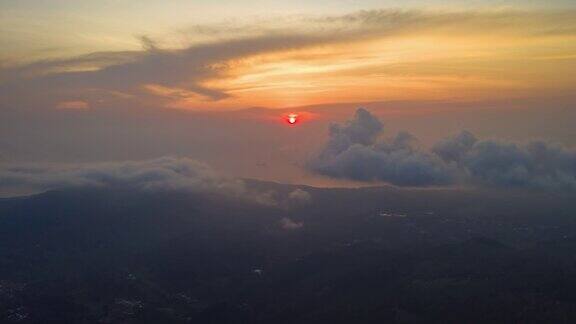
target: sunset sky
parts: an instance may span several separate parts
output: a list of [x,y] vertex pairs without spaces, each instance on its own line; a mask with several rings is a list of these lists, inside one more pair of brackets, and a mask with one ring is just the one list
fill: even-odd
[[413,100],[472,101],[508,98],[568,96],[574,92],[576,59],[576,3],[569,1],[427,1],[305,1],[172,1],[168,3],[157,1],[25,1],[1,1],[2,85],[18,92],[39,91],[50,104],[61,108],[88,107],[95,101],[127,99],[153,101],[162,106],[187,109],[237,109],[257,106],[272,108],[332,103]]
[[498,323],[571,323],[576,317],[576,0],[0,0],[0,323],[188,323],[251,324]]
[[[568,0],[530,1],[430,1],[322,0],[318,1],[208,0],[185,1],[119,0],[88,1],[64,0],[0,0],[0,162],[86,162],[148,158],[166,155],[187,155],[214,165],[232,175],[305,182],[306,176],[294,178],[311,154],[326,140],[328,124],[348,119],[360,105],[383,119],[389,130],[405,129],[418,135],[424,146],[466,127],[483,136],[519,140],[540,138],[574,146],[574,133],[570,124],[576,96],[576,2]],[[300,112],[306,121],[294,129],[280,126],[281,115],[294,111]]]

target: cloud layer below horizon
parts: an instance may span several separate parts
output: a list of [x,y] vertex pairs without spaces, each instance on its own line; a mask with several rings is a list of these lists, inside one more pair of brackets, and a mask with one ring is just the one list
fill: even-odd
[[136,191],[159,192],[186,192],[196,194],[210,194],[235,199],[266,206],[287,209],[299,208],[311,203],[312,197],[307,191],[298,188],[285,194],[281,194],[273,190],[262,189],[247,185],[244,180],[223,176],[206,164],[190,158],[166,156],[159,158],[144,160],[101,163],[53,164],[40,163],[32,164],[0,165],[0,196],[16,196],[34,194],[54,190],[64,190],[90,188],[119,189],[126,189]]
[[430,186],[465,185],[507,188],[520,188],[559,191],[576,191],[576,150],[567,148],[560,145],[543,141],[532,141],[524,144],[495,140],[479,140],[472,133],[465,131],[439,141],[429,150],[420,148],[415,137],[406,132],[400,132],[391,138],[382,138],[383,124],[369,112],[363,109],[358,109],[353,119],[342,125],[334,123],[330,129],[329,140],[315,158],[310,161],[308,166],[312,171],[329,177],[363,181],[376,181],[385,182],[400,186]]
[[205,164],[189,158],[163,157],[155,159],[136,161],[66,165],[30,164],[7,165],[0,168],[0,189],[7,190],[17,188],[26,189],[32,192],[41,192],[55,189],[78,188],[125,188],[133,190],[158,191],[184,191],[220,194],[231,197],[236,197],[266,204],[275,204],[270,196],[248,190],[243,181],[223,177],[216,173],[212,168]]

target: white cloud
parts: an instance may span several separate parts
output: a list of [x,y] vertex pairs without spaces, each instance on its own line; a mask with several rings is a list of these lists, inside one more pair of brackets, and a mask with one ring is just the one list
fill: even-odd
[[435,155],[418,150],[412,146],[413,136],[404,132],[397,134],[395,138],[387,141],[378,138],[383,129],[383,125],[370,113],[363,109],[358,109],[353,119],[342,125],[333,124],[330,128],[330,139],[316,157],[309,162],[309,168],[320,174],[336,178],[344,178],[362,181],[383,181],[398,185],[415,186],[448,184],[453,180],[450,168],[446,165]]
[[6,165],[0,168],[0,190],[5,192],[11,189],[20,190],[24,188],[37,192],[54,189],[86,187],[119,187],[137,190],[158,191],[175,190],[184,191],[214,193],[251,200],[263,204],[271,205],[276,204],[270,194],[252,191],[240,180],[226,178],[219,175],[209,166],[189,158],[166,157],[149,160],[71,165],[44,165],[40,164],[30,165]]
[[302,228],[305,225],[301,222],[296,222],[291,219],[287,217],[285,217],[280,220],[280,224],[283,229],[288,230],[294,230]]
[[311,199],[312,199],[311,195],[307,191],[300,189],[296,189],[289,193],[288,198],[288,203],[292,205],[296,204],[297,205],[304,205],[310,203]]
[[400,133],[390,140],[383,140],[378,138],[383,128],[377,119],[365,110],[359,109],[353,119],[344,125],[333,125],[330,129],[330,138],[318,155],[309,163],[309,167],[317,173],[336,178],[343,178],[361,181],[382,181],[401,186],[415,186],[465,184],[485,186],[526,188],[547,190],[576,191],[576,151],[559,145],[542,141],[533,141],[526,144],[514,143],[496,140],[479,140],[472,134],[465,131],[455,136],[441,140],[429,151],[422,150],[413,145],[414,137],[407,133]]

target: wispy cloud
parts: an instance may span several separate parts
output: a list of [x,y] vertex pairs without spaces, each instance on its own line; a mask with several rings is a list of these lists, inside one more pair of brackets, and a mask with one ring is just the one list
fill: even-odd
[[[408,35],[424,36],[437,35],[444,37],[477,37],[502,38],[511,37],[534,38],[574,37],[576,28],[576,13],[572,11],[473,11],[443,12],[384,10],[373,10],[332,17],[294,17],[254,23],[196,26],[185,31],[191,34],[190,39],[197,39],[204,34],[204,41],[178,49],[164,49],[148,36],[141,37],[142,51],[99,52],[66,59],[42,61],[18,67],[4,67],[1,71],[0,95],[4,102],[15,104],[30,99],[26,94],[34,93],[37,103],[53,103],[75,100],[114,100],[110,93],[121,93],[135,100],[154,100],[175,101],[195,95],[202,100],[221,100],[236,95],[230,85],[213,81],[237,77],[234,70],[241,66],[250,66],[248,70],[263,62],[249,58],[283,54],[278,60],[294,60],[311,59],[310,54],[300,53],[300,57],[290,57],[290,53],[299,50],[346,44],[350,45],[377,40],[398,38]],[[342,47],[323,52],[317,59],[344,55]],[[251,89],[261,88],[263,84],[250,84]],[[150,91],[161,87],[169,91]],[[96,92],[101,93],[95,98],[89,97]],[[353,55],[366,55],[360,50]]]

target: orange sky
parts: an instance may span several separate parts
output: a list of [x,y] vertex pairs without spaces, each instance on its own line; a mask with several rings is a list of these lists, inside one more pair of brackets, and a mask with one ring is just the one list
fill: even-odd
[[0,92],[5,102],[18,106],[33,98],[27,105],[48,105],[55,108],[72,107],[88,109],[95,104],[123,102],[127,105],[142,104],[181,109],[240,109],[250,107],[281,108],[308,105],[353,102],[375,102],[401,100],[463,102],[507,99],[560,97],[575,93],[576,74],[576,9],[527,8],[487,9],[377,9],[338,14],[292,15],[206,23],[172,32],[181,36],[179,43],[174,38],[154,35],[139,36],[140,48],[101,45],[102,50],[70,56],[63,55],[34,60],[31,53],[28,63],[6,63],[1,66]]
[[[446,23],[433,22],[428,26],[409,26],[390,35],[385,32],[380,33],[368,27],[364,36],[360,32],[357,39],[339,39],[294,49],[280,50],[243,57],[220,63],[226,68],[222,74],[202,82],[205,87],[224,90],[230,97],[222,100],[212,101],[185,89],[148,85],[147,89],[161,96],[170,96],[179,91],[184,97],[170,102],[169,106],[183,108],[228,108],[258,106],[274,108],[342,102],[362,102],[400,100],[426,100],[471,101],[520,98],[537,94],[542,97],[571,94],[576,80],[576,34],[547,32],[557,30],[559,25],[573,25],[564,14],[554,13],[544,16],[522,13],[505,24],[495,24],[493,13],[488,13],[483,17]],[[552,19],[567,19],[559,22]]]

